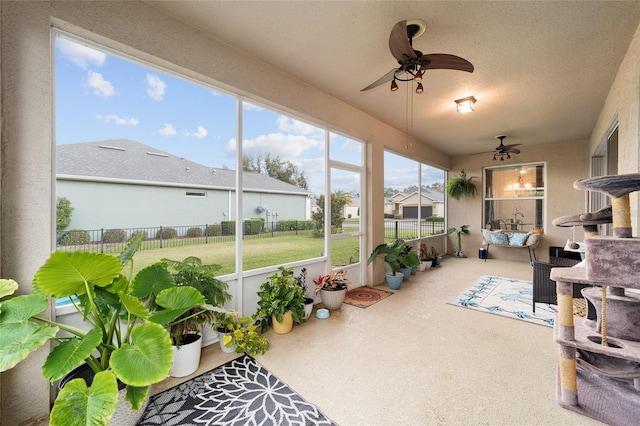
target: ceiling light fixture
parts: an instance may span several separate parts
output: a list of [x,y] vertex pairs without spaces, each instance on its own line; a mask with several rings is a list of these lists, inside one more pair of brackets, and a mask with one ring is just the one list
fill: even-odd
[[461,114],[469,113],[470,112],[474,111],[474,105],[476,101],[475,97],[471,96],[464,98],[456,100],[454,101],[457,105],[457,112]]

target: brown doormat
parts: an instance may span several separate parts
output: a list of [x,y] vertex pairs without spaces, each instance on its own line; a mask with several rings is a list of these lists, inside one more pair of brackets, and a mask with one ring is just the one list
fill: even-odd
[[357,287],[357,288],[347,291],[345,295],[344,303],[352,305],[361,308],[366,308],[388,297],[394,293],[390,291],[367,287]]

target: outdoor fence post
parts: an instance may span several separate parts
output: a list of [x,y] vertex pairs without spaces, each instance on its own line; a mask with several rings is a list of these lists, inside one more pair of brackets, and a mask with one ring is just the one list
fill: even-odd
[[397,219],[395,222],[395,239],[397,240],[399,237],[399,222]]
[[208,242],[208,235],[209,225],[207,224],[205,224],[205,244],[209,243]]
[[160,226],[160,248],[164,247],[163,246],[163,228],[164,227]]
[[104,253],[104,228],[101,228],[100,230],[101,234],[100,241],[101,241],[101,245],[100,252],[103,253]]

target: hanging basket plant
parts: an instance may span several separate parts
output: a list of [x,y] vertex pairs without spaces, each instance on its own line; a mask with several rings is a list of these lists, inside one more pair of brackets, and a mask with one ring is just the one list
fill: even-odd
[[446,187],[446,191],[449,196],[457,200],[463,197],[469,197],[473,198],[477,193],[477,189],[475,185],[472,181],[475,178],[472,176],[468,178],[466,173],[463,168],[459,176],[452,178],[447,181]]

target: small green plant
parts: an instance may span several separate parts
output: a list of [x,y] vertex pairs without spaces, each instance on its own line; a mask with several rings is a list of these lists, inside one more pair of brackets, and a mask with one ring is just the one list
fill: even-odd
[[258,325],[253,323],[252,319],[245,316],[241,316],[237,311],[231,311],[228,313],[219,315],[216,324],[217,330],[221,332],[226,333],[223,337],[223,345],[230,347],[235,344],[237,353],[244,353],[251,356],[258,354],[264,354],[269,346],[269,340],[265,337],[260,336],[257,330]]
[[292,268],[285,268],[281,266],[279,271],[268,277],[266,281],[262,283],[258,292],[260,299],[258,303],[258,310],[253,318],[255,324],[261,326],[261,332],[265,332],[271,324],[273,316],[279,322],[283,322],[283,316],[287,311],[291,311],[294,323],[299,324],[305,321],[304,305],[305,295],[294,276]]
[[[215,274],[222,268],[218,264],[203,265],[201,259],[194,256],[190,256],[181,261],[164,258],[162,260],[168,267],[171,272],[177,286],[190,286],[194,288],[202,295],[207,304],[216,307],[223,307],[232,297],[228,292],[228,284],[215,278]],[[173,344],[179,346],[185,342],[189,334],[198,332],[204,324],[208,322],[213,324],[217,320],[215,312],[195,308],[186,312],[179,318],[177,323],[171,325],[169,329]]]
[[59,244],[64,246],[79,245],[88,244],[90,241],[90,236],[88,231],[82,230],[70,230],[62,235],[59,241]]
[[401,267],[412,268],[419,266],[420,260],[417,254],[412,250],[412,246],[405,245],[400,253],[399,258],[399,262]]
[[462,252],[461,245],[461,235],[471,235],[467,225],[463,225],[457,228],[455,227],[450,227],[447,232],[450,234],[456,234],[456,245],[454,253],[454,256],[459,257],[465,257]]
[[402,239],[398,239],[390,244],[383,243],[374,248],[368,260],[368,264],[374,261],[379,255],[384,255],[384,261],[388,263],[391,268],[393,274],[395,274],[402,265],[412,266],[411,267],[419,265],[419,257],[409,248],[409,253],[404,253],[405,249],[405,241]]
[[176,229],[174,228],[168,227],[164,227],[162,228],[156,232],[156,238],[169,239],[175,238],[178,234]]
[[126,241],[127,239],[126,231],[122,229],[109,229],[103,232],[103,243],[118,243]]
[[473,198],[477,193],[477,189],[475,185],[472,181],[475,178],[472,176],[468,178],[464,168],[459,176],[449,179],[446,184],[446,191],[449,196],[457,200],[463,197],[469,197]]

